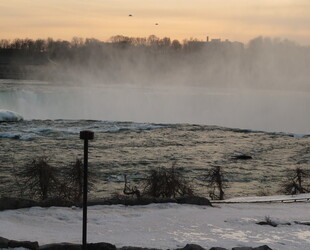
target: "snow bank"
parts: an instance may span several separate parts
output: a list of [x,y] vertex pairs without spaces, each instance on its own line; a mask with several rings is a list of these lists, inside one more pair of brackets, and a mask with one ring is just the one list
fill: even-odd
[[243,197],[237,197],[224,200],[213,201],[213,203],[255,203],[264,202],[262,203],[269,202],[293,202],[298,201],[302,202],[302,201],[306,202],[310,200],[310,193],[303,193],[305,194],[289,195],[283,195],[263,196]]
[[[308,249],[310,242],[310,226],[295,223],[295,221],[310,221],[309,211],[310,207],[310,202],[295,203],[249,204],[223,204],[213,207],[173,204],[153,204],[145,206],[139,206],[127,207],[122,205],[104,206],[92,206],[88,208],[88,242],[110,242],[118,247],[127,246],[133,246],[166,249],[172,249],[183,247],[188,243],[195,243],[207,249],[215,246],[227,248],[246,246],[257,247],[265,244],[274,249],[288,250],[301,249]],[[0,212],[0,233],[2,237],[18,240],[38,241],[40,245],[51,243],[67,242],[76,243],[81,243],[82,229],[82,210],[78,208],[62,208],[56,207],[44,208],[35,207],[27,209],[9,210]],[[257,225],[257,222],[264,221],[267,217],[281,224],[276,227]],[[289,222],[292,225],[286,225],[280,223]]]
[[23,120],[23,117],[19,114],[15,112],[7,110],[4,110],[0,109],[0,122],[10,122],[19,121]]

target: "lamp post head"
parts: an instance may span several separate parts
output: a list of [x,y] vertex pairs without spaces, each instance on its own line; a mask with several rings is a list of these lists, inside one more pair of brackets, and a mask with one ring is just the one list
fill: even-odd
[[94,138],[94,132],[86,130],[82,131],[80,131],[80,139],[87,140],[93,140]]

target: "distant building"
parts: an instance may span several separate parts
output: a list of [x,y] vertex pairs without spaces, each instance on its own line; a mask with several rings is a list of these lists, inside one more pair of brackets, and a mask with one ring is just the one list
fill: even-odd
[[211,41],[209,42],[214,43],[221,43],[221,39],[219,38],[215,39],[211,39]]
[[206,38],[206,41],[201,41],[193,40],[195,41],[190,41],[187,43],[187,47],[190,49],[194,49],[205,48],[205,47],[213,49],[218,48],[227,48],[242,49],[244,48],[244,44],[240,42],[232,42],[227,39],[223,41],[222,42],[221,38],[216,38],[210,39],[210,37],[208,35]]

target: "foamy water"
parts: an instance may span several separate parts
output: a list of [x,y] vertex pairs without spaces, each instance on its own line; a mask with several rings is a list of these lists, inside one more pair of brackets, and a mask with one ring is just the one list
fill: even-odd
[[[83,142],[79,138],[79,131],[87,129],[95,132],[95,140],[90,142],[90,170],[96,173],[100,180],[92,195],[101,196],[108,196],[115,192],[122,192],[125,173],[133,186],[144,180],[150,169],[155,169],[159,167],[170,167],[174,164],[194,187],[199,194],[208,196],[208,191],[204,185],[206,171],[215,165],[220,165],[226,173],[226,177],[229,182],[229,188],[225,190],[227,197],[237,196],[256,195],[262,190],[274,193],[278,190],[281,183],[287,174],[287,170],[299,167],[307,169],[310,161],[310,136],[297,137],[287,134],[269,133],[210,126],[179,124],[162,124],[119,122],[76,120],[32,120],[13,123],[0,123],[0,147],[2,184],[8,188],[12,184],[14,169],[18,169],[35,157],[48,156],[50,163],[56,167],[60,168],[75,161],[76,157],[83,157]],[[251,156],[251,160],[237,160],[232,157],[238,154],[245,154]],[[6,187],[0,190],[6,195]]]

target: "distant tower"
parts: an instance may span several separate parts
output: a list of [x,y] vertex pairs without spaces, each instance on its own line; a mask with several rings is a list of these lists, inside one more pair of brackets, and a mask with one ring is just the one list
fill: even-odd
[[207,36],[206,41],[209,42],[209,36]]

